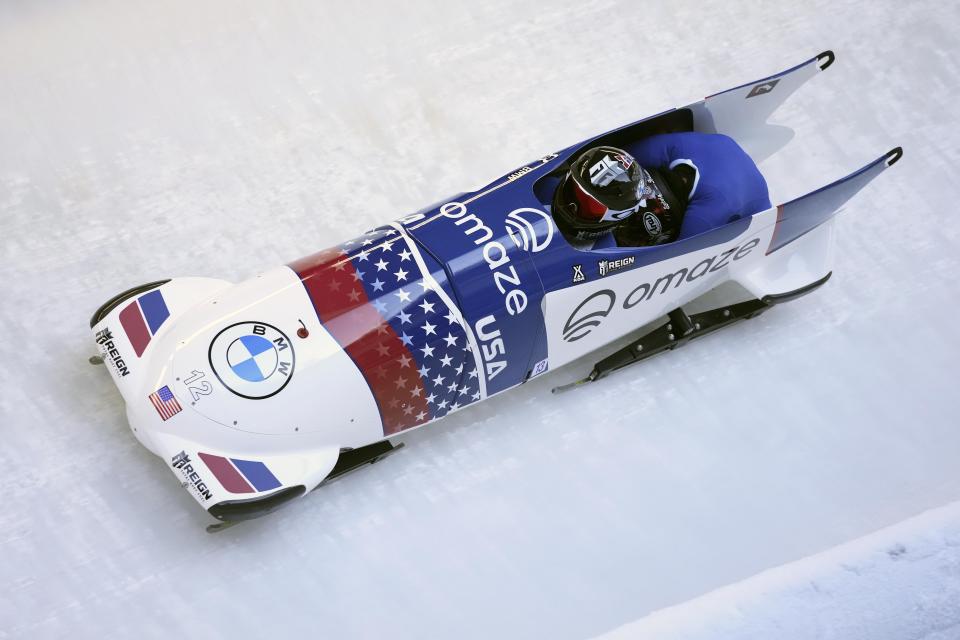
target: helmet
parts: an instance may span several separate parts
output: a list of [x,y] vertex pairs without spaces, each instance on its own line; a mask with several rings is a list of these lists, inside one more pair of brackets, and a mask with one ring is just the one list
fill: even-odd
[[555,195],[553,207],[558,226],[564,233],[580,239],[596,238],[606,234],[640,209],[644,202],[647,173],[628,152],[611,146],[600,146],[588,150],[574,161]]

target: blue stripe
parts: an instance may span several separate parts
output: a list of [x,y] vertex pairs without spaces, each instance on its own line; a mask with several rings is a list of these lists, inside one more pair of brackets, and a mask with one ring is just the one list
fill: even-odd
[[855,195],[878,175],[887,168],[886,160],[888,153],[867,165],[843,178],[783,205],[783,210],[773,239],[767,253],[771,253],[796,240],[833,217],[847,201]]
[[280,482],[269,470],[263,462],[232,459],[231,460],[240,472],[258,491],[267,491],[281,486]]
[[143,312],[152,335],[155,335],[157,331],[163,323],[170,315],[160,290],[158,289],[144,295],[139,298],[139,303]]

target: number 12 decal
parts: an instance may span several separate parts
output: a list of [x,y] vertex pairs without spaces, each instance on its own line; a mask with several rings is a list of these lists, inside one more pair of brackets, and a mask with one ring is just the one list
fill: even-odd
[[191,370],[191,376],[182,381],[190,392],[194,402],[199,401],[202,396],[209,395],[213,390],[213,386],[208,382],[201,379],[205,377],[204,372],[197,370]]

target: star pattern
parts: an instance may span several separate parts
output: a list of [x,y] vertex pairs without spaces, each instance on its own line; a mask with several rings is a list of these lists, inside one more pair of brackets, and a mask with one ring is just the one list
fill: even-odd
[[302,280],[323,324],[356,364],[367,382],[380,410],[385,436],[427,422],[481,399],[476,360],[456,310],[449,307],[436,290],[436,285],[425,279],[422,270],[423,261],[414,244],[391,227],[382,227],[340,245],[291,264]]

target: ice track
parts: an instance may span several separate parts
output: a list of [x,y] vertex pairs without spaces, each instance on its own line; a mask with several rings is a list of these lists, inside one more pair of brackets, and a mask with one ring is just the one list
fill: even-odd
[[[0,516],[0,638],[113,637],[569,638],[589,638],[960,499],[960,431],[956,408],[960,246],[955,168],[960,160],[958,6],[950,3],[769,3],[752,11],[717,1],[652,4],[460,2],[338,4],[309,2],[12,2],[0,4],[0,321],[4,334],[0,380],[0,467],[4,470]],[[588,134],[775,72],[830,47],[837,65],[799,92],[774,118],[798,131],[796,140],[762,167],[775,184],[796,184],[796,196],[901,143],[907,156],[840,214],[835,277],[817,293],[582,390],[553,397],[549,388],[585,375],[593,361],[582,361],[407,437],[407,449],[270,517],[211,536],[191,499],[128,431],[120,397],[104,373],[86,363],[94,350],[85,323],[98,304],[122,288],[163,277],[194,274],[240,280],[482,182]],[[838,592],[834,604],[864,621],[862,638],[893,638],[869,614],[877,604]],[[831,637],[829,624],[816,633],[783,623],[778,638]],[[957,580],[956,546],[941,545],[943,577]],[[923,637],[924,610],[904,609],[920,621],[897,638]],[[709,616],[695,604],[688,615]]]

